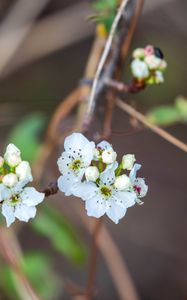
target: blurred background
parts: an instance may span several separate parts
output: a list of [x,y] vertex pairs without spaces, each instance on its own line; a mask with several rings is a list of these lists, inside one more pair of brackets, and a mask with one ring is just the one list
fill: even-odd
[[[93,12],[92,7],[93,1],[61,0],[1,0],[0,7],[0,146],[2,154],[6,144],[11,141],[22,149],[24,159],[34,162],[45,136],[45,130],[56,107],[77,84],[82,77],[94,36],[95,24],[85,20]],[[149,185],[149,192],[144,205],[129,209],[125,218],[117,226],[105,219],[107,225],[126,262],[141,300],[187,300],[187,236],[186,232],[187,222],[186,214],[187,210],[186,175],[187,161],[186,154],[150,131],[145,129],[131,135],[114,133],[131,128],[129,117],[123,112],[116,108],[113,123],[112,143],[121,157],[124,153],[135,153],[138,162],[142,162],[143,166],[141,173]],[[34,287],[44,300],[54,300],[71,299],[66,286],[69,279],[83,287],[86,281],[88,260],[88,244],[90,237],[76,209],[76,199],[66,198],[62,194],[46,200],[46,206],[41,206],[38,217],[28,224],[15,227],[24,255],[23,269]],[[151,44],[161,48],[168,63],[168,68],[165,74],[165,84],[158,86],[152,86],[132,98],[137,108],[149,116],[156,124],[164,126],[166,130],[187,143],[187,111],[185,98],[187,94],[186,80],[187,76],[187,24],[186,20],[187,4],[186,0],[147,0],[137,27],[131,49]],[[21,299],[19,285],[12,270],[0,259],[0,300]],[[99,258],[96,287],[98,291],[95,299],[110,300],[119,298],[102,257]],[[44,187],[54,176],[49,168],[41,183]],[[124,79],[128,81],[129,75],[128,68],[131,56],[129,54],[124,71]],[[99,112],[95,119],[101,123]],[[182,102],[182,114],[178,109]],[[75,117],[73,112],[71,116],[71,121]],[[82,205],[82,213],[86,214]]]

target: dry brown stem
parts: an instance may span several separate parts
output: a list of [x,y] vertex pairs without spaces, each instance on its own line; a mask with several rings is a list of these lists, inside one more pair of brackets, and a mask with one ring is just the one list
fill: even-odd
[[140,122],[167,141],[174,145],[185,152],[187,152],[187,144],[186,144],[167,132],[161,128],[149,122],[145,116],[141,113],[135,110],[134,108],[123,101],[119,99],[118,98],[116,103],[119,108],[127,113],[131,116],[135,118]]

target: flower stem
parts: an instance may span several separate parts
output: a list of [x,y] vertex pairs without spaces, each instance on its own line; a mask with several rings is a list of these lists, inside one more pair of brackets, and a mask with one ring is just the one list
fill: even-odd
[[96,271],[98,254],[98,242],[97,244],[99,234],[102,226],[102,218],[98,218],[100,219],[95,219],[94,229],[93,231],[91,245],[91,252],[90,256],[89,269],[87,285],[86,292],[86,300],[90,300],[93,299],[94,293],[94,288],[96,275]]

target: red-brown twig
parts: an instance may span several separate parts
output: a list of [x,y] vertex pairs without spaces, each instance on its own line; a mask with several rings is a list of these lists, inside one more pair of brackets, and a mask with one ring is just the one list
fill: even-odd
[[135,118],[142,123],[151,130],[160,136],[164,139],[177,147],[185,152],[187,152],[187,144],[186,144],[178,139],[161,128],[149,122],[145,116],[141,113],[137,111],[132,107],[123,101],[119,99],[118,98],[116,103],[118,107],[127,113],[131,116]]
[[88,277],[86,292],[85,291],[86,296],[86,300],[91,300],[94,294],[95,283],[96,275],[97,264],[98,252],[98,239],[100,232],[102,224],[102,218],[98,219],[96,219],[95,222],[92,234],[92,238],[90,262]]

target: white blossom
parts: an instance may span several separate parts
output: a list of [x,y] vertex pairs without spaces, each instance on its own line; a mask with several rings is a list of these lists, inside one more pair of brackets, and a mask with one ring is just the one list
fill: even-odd
[[77,184],[81,181],[83,176],[86,169],[90,164],[92,160],[94,155],[95,143],[90,141],[80,133],[74,133],[65,138],[64,146],[65,150],[62,154],[57,163],[60,171],[62,174],[58,180],[58,186],[60,190],[64,192],[67,196],[72,194],[72,190],[73,186]]
[[8,173],[10,174],[5,175],[2,179],[3,184],[8,187],[12,187],[16,185],[18,181],[18,180],[17,176],[13,173]]
[[134,59],[131,64],[131,69],[133,74],[135,78],[142,79],[144,79],[148,77],[149,75],[149,70],[147,64],[143,61],[139,59]]
[[99,171],[97,167],[95,166],[89,166],[85,171],[85,176],[87,181],[96,181],[98,179],[99,175]]
[[110,144],[106,141],[104,141],[100,142],[97,146],[98,151],[99,150],[101,154],[100,158],[102,159],[103,163],[107,164],[111,164],[115,162],[116,160],[117,154],[113,149],[112,145]]
[[141,198],[145,196],[146,195],[148,190],[148,186],[145,184],[145,180],[143,178],[137,177],[136,176],[137,171],[141,168],[141,165],[139,164],[135,164],[129,175],[130,179],[131,179],[132,187],[136,195],[136,199],[137,203],[142,204],[143,202],[138,199]]
[[21,221],[28,222],[29,218],[34,218],[36,214],[36,208],[35,206],[42,202],[44,198],[45,194],[38,192],[35,188],[31,187],[27,187],[18,189],[10,188],[5,187],[3,184],[0,184],[0,200],[3,201],[2,204],[2,213],[5,218],[6,218],[6,222],[8,227],[14,222],[16,218],[20,220]]
[[15,170],[16,174],[20,181],[22,181],[22,180],[26,182],[29,182],[33,180],[32,174],[31,173],[31,169],[29,163],[26,161],[22,161],[16,168]]
[[9,144],[6,149],[6,151],[4,155],[4,158],[6,162],[10,167],[14,167],[18,165],[21,161],[21,153],[19,149],[13,144]]
[[112,167],[106,168],[106,170],[102,172],[100,176],[100,180],[98,184],[91,182],[84,182],[74,187],[73,192],[74,195],[79,197],[85,200],[85,207],[87,211],[88,216],[99,218],[106,213],[111,220],[117,224],[121,218],[126,214],[127,208],[132,206],[135,204],[136,194],[131,192],[125,191],[121,191],[117,190],[114,186],[115,178],[115,170],[118,165],[116,161]]
[[136,161],[135,156],[134,154],[127,154],[123,156],[122,159],[122,167],[125,171],[125,169],[127,170],[131,170],[133,166],[135,161]]
[[154,56],[156,55],[148,55],[150,56],[146,56],[144,60],[145,62],[151,70],[154,69],[158,69],[160,67],[162,60],[163,59],[159,59],[161,58]]
[[138,48],[134,50],[132,55],[134,59],[135,58],[144,58],[145,55],[144,48]]
[[131,182],[129,177],[125,174],[122,175],[117,177],[116,178],[114,183],[114,187],[119,190],[127,190],[129,187]]
[[165,82],[164,81],[163,73],[160,71],[156,71],[155,74],[155,81],[157,84]]

